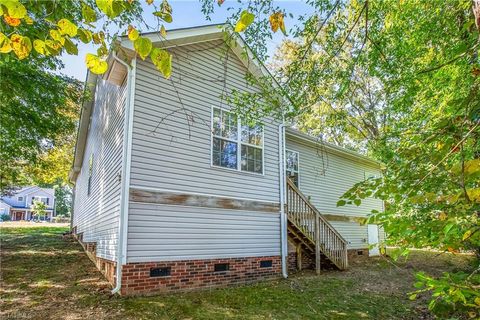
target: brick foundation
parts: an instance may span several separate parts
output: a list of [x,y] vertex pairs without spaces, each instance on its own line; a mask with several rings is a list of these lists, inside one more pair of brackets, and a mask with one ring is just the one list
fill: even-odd
[[85,251],[85,252],[90,259],[101,272],[112,286],[115,286],[116,276],[115,278],[116,270],[116,263],[112,261],[101,258],[96,256],[96,243],[88,242],[83,242],[83,233],[78,234],[74,233],[72,229],[72,235],[81,245]]
[[[249,283],[257,281],[280,277],[281,273],[281,256],[271,256],[269,257],[256,257],[240,258],[197,260],[189,260],[166,262],[138,263],[130,263],[123,266],[122,273],[122,284],[121,295],[150,294],[175,291],[187,291],[192,289],[222,287],[237,284]],[[150,272],[152,268],[170,268],[170,274],[166,276],[151,277]],[[224,263],[230,264],[228,271],[214,271],[215,265]],[[259,262],[272,260],[272,266],[262,268]]]

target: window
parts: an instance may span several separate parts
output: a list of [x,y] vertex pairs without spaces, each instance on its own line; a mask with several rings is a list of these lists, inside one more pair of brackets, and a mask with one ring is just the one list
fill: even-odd
[[20,202],[23,202],[24,201],[24,197],[22,196],[20,196],[16,199]]
[[237,170],[263,174],[263,126],[257,124],[255,125],[241,124],[241,120],[231,113],[218,108],[213,108],[212,123],[212,165]]
[[6,208],[0,208],[0,215],[2,215],[6,213]]
[[34,204],[35,201],[42,202],[47,205],[49,204],[49,198],[47,197],[36,196],[32,196],[31,204]]
[[299,185],[299,153],[295,151],[286,150],[286,174],[287,178],[291,179],[294,184],[298,187]]
[[93,168],[93,152],[90,156],[89,161],[89,170],[88,174],[87,191],[87,192],[88,197],[91,193],[92,176]]

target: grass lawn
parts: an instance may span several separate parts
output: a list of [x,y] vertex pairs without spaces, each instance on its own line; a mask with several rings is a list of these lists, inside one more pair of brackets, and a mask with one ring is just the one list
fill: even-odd
[[369,259],[362,263],[353,264],[349,270],[344,272],[327,272],[320,276],[307,273],[296,275],[288,279],[226,289],[207,290],[197,292],[148,297],[119,297],[110,295],[110,287],[83,252],[81,246],[70,238],[62,239],[62,233],[66,231],[66,227],[43,226],[35,227],[0,227],[1,254],[0,319],[428,319],[432,318],[424,306],[426,301],[409,301],[406,294],[412,290],[413,274],[420,269],[435,273],[462,268],[472,257],[419,251],[413,253],[410,259],[395,266],[384,258]]

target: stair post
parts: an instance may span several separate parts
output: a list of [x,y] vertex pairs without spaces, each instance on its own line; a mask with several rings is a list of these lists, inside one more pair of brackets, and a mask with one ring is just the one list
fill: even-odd
[[315,216],[315,261],[316,271],[317,275],[319,275],[321,270],[321,260],[320,241],[320,218],[318,214],[318,212]]

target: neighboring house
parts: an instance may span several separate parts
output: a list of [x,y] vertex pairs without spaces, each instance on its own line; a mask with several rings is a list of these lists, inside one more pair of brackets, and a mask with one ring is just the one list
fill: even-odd
[[34,217],[31,208],[35,200],[36,201],[42,201],[46,206],[46,216],[41,219],[49,221],[55,216],[55,199],[54,190],[50,188],[42,188],[35,186],[27,186],[29,187],[24,187],[18,190],[13,191],[11,195],[3,196],[0,199],[0,214],[9,214],[12,221],[25,220],[32,220]]
[[101,78],[89,73],[87,83],[95,98],[83,104],[73,167],[69,177],[75,185],[72,232],[84,246],[88,254],[115,287],[114,292],[133,294],[219,286],[285,276],[292,270],[313,266],[342,269],[348,268],[348,258],[362,253],[378,254],[379,233],[377,226],[360,224],[372,209],[382,210],[382,201],[368,199],[360,206],[336,207],[337,199],[354,184],[367,178],[381,175],[381,164],[354,152],[318,141],[271,118],[262,119],[262,125],[248,126],[230,112],[222,96],[232,90],[259,90],[246,83],[245,74],[249,72],[256,76],[268,75],[267,69],[251,55],[244,55],[245,43],[234,34],[235,44],[227,48],[222,30],[216,25],[168,31],[166,41],[156,33],[146,34],[158,48],[167,44],[173,55],[173,73],[171,79],[164,79],[150,61],[134,57],[131,41],[121,38],[122,57],[110,56],[108,71]]

